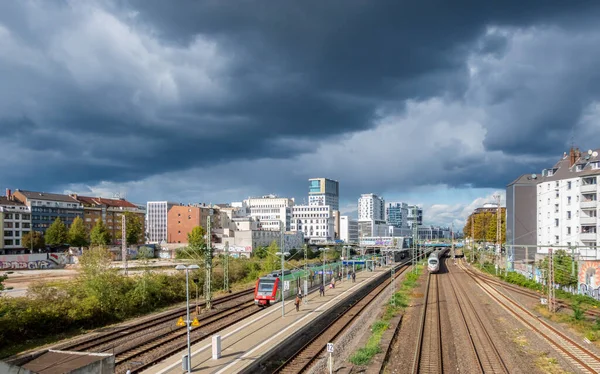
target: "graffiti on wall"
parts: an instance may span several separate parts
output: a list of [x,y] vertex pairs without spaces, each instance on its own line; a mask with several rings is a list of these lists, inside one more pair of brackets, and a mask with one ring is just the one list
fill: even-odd
[[600,261],[584,261],[582,265],[579,270],[579,290],[580,294],[586,295],[594,298],[600,300]]
[[68,261],[68,256],[64,253],[49,253],[47,254],[34,254],[12,255],[6,255],[0,256],[0,269],[5,270],[27,270],[50,269],[63,267]]

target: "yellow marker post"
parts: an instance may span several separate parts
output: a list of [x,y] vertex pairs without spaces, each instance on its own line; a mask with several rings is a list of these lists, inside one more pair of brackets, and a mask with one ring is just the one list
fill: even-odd
[[176,324],[177,326],[181,326],[182,327],[186,325],[184,319],[183,321],[183,317],[180,317]]
[[191,324],[191,326],[196,327],[200,326],[200,324],[198,320],[196,319],[198,318],[194,318]]

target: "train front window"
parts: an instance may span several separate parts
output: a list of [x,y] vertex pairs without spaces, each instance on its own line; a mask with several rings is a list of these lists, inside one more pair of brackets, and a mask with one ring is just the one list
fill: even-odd
[[261,280],[259,283],[258,291],[261,292],[272,292],[272,291],[274,287],[275,281],[265,280]]
[[431,259],[429,260],[430,264],[435,265],[437,264],[437,260],[435,259]]

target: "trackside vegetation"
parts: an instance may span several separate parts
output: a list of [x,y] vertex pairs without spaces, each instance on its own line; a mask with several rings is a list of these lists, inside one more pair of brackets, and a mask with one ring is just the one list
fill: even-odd
[[[80,272],[74,280],[48,283],[35,283],[29,288],[27,297],[0,297],[0,358],[5,358],[25,350],[104,326],[163,309],[179,302],[185,301],[185,274],[181,272],[160,272],[144,265],[136,267],[137,271],[126,277],[112,266],[108,249],[99,247],[84,250],[80,260]],[[231,258],[229,262],[229,281],[234,291],[252,286],[257,278],[270,270],[270,264],[265,264],[262,259]],[[213,267],[212,290],[217,293],[223,286],[223,271],[221,259],[215,256]],[[197,261],[201,269],[191,274],[189,278],[197,278],[200,299],[204,282],[203,261]],[[190,299],[196,299],[196,284],[190,283]],[[293,260],[290,265],[301,265]]]
[[350,362],[356,365],[368,365],[373,357],[377,354],[381,352],[380,343],[382,337],[385,331],[389,328],[391,319],[403,312],[409,304],[411,294],[414,288],[418,286],[417,280],[422,272],[423,264],[418,264],[416,273],[410,272],[405,276],[399,287],[398,291],[394,293],[386,305],[382,318],[374,322],[371,328],[371,334],[365,346],[357,350],[350,358]]

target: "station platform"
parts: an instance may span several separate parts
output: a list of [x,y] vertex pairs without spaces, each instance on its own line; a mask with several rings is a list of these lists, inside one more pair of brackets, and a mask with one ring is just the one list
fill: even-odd
[[[268,352],[275,346],[331,308],[344,298],[362,287],[371,280],[385,272],[389,272],[390,266],[376,267],[375,271],[362,271],[356,273],[356,281],[349,280],[337,281],[334,289],[327,287],[325,291],[325,296],[320,297],[318,289],[308,295],[306,303],[301,303],[299,312],[295,310],[294,299],[285,301],[285,316],[282,317],[281,303],[277,303],[256,314],[233,325],[221,331],[221,359],[212,360],[212,337],[210,336],[191,346],[192,373],[214,373],[218,374],[237,373]],[[145,374],[155,374],[182,373],[182,356],[188,352],[184,350],[143,372]]]

